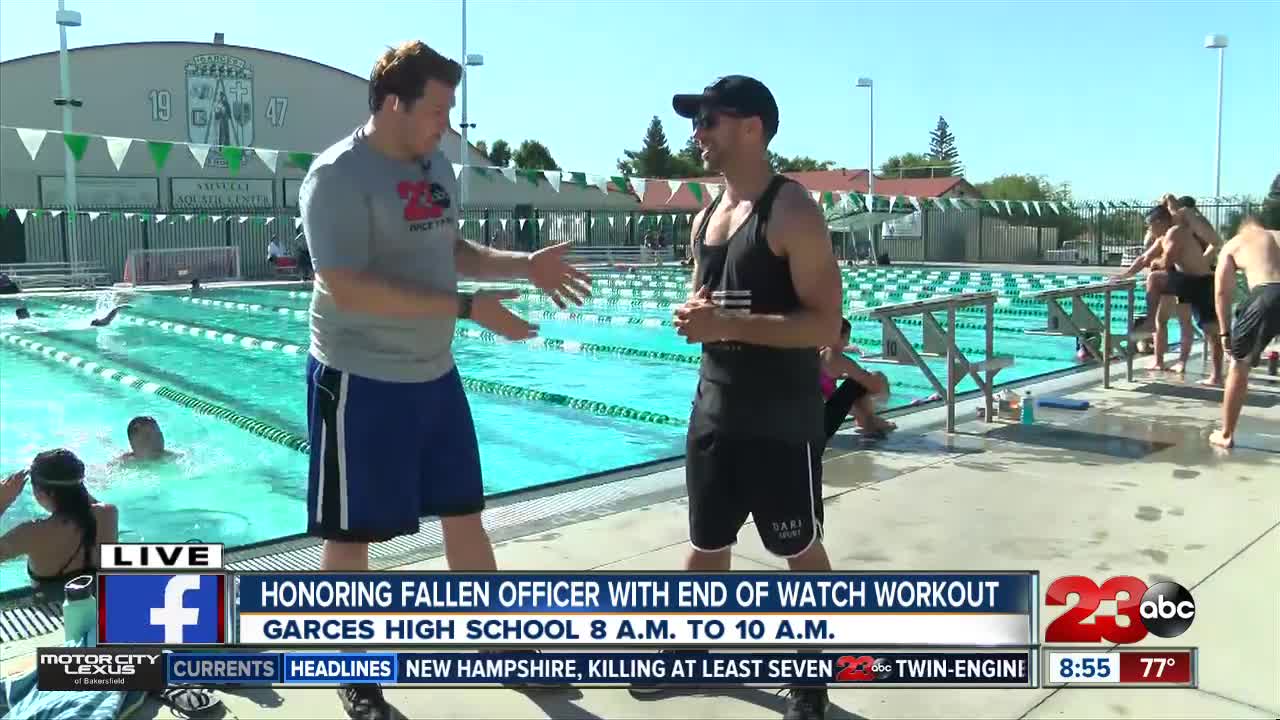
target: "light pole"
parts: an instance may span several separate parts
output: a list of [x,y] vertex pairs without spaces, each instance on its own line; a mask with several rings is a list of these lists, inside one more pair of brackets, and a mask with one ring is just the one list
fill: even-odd
[[460,186],[460,210],[465,205],[467,198],[467,187],[469,160],[469,144],[467,138],[468,130],[476,127],[476,123],[469,123],[467,115],[467,82],[468,68],[483,65],[483,56],[479,54],[464,55],[462,89],[461,142],[462,146],[461,159],[462,170]]
[[462,41],[463,70],[461,82],[462,105],[461,110],[461,131],[460,164],[463,168],[460,175],[459,210],[460,214],[464,209],[467,201],[467,192],[469,157],[468,130],[474,127],[474,123],[468,123],[467,104],[467,79],[469,67],[483,65],[483,56],[478,54],[467,55],[466,6],[466,0],[462,0],[461,4],[462,14],[462,21],[461,25]]
[[[54,104],[62,108],[62,121],[64,137],[73,132],[72,109],[81,106],[82,102],[71,97],[70,80],[67,44],[67,27],[78,27],[82,24],[80,12],[65,10],[65,0],[59,0],[55,19],[59,29],[60,41],[59,62],[60,84],[60,96],[54,99]],[[78,265],[78,244],[76,234],[77,202],[76,189],[76,162],[70,147],[64,141],[64,201],[66,205],[67,221],[68,260],[71,265],[72,282],[75,282]]]
[[1217,106],[1217,122],[1215,160],[1215,177],[1214,192],[1215,204],[1220,195],[1221,151],[1222,126],[1223,88],[1225,51],[1229,41],[1225,35],[1215,34],[1205,37],[1204,48],[1218,50],[1218,83]]
[[[865,77],[857,79],[856,87],[869,89],[869,145],[868,176],[869,194],[874,196],[875,185],[874,164],[874,91],[872,79]],[[869,243],[873,254],[878,258],[879,254],[874,232],[874,224],[868,224]],[[872,202],[868,201],[868,213],[870,214],[873,210]]]

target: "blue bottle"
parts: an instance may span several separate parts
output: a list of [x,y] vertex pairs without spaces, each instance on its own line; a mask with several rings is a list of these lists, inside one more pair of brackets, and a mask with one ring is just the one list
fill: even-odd
[[1030,425],[1034,424],[1034,409],[1035,401],[1030,391],[1027,391],[1021,403],[1021,424],[1026,425]]
[[63,618],[65,638],[69,641],[76,641],[87,635],[86,646],[95,646],[97,637],[97,608],[95,596],[96,580],[93,575],[81,575],[67,582],[64,588]]

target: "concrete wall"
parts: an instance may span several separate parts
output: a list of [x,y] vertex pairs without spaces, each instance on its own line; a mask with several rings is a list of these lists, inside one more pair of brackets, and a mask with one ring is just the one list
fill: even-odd
[[[181,42],[156,42],[87,47],[69,52],[72,95],[85,103],[73,114],[76,133],[218,145],[221,139],[213,108],[218,87],[226,93],[235,121],[226,125],[230,145],[318,153],[363,122],[367,116],[367,80],[344,71],[296,57],[247,47]],[[135,143],[117,172],[103,141],[94,139],[76,169],[81,206],[170,211],[217,210],[265,211],[296,207],[297,186],[304,172],[287,166],[282,155],[275,173],[250,153],[234,178],[216,148],[203,169],[182,146],[175,146],[163,170],[158,173],[145,144]],[[61,135],[50,135],[33,163],[14,130],[0,130],[0,207],[55,207],[60,203],[65,152]],[[61,113],[51,100],[59,93],[57,52],[0,63],[0,126],[61,130]],[[631,209],[637,203],[627,193],[602,194],[598,188],[565,185],[558,194],[543,181],[536,187],[526,179],[515,185],[499,174],[470,180],[468,206]],[[451,162],[460,163],[460,137],[452,130],[442,145]],[[490,165],[488,159],[470,147],[469,164]]]

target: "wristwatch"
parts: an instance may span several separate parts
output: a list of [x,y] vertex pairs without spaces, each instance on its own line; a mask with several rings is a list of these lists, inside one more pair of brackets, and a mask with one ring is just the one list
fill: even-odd
[[469,293],[458,293],[458,318],[463,319],[469,319],[472,313],[473,295]]

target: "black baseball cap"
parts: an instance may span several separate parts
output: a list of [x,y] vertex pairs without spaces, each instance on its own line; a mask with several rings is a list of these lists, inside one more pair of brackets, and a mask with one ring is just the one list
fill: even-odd
[[773,95],[763,83],[753,78],[740,75],[732,75],[721,78],[698,94],[678,94],[673,97],[673,107],[679,116],[691,119],[696,117],[701,109],[718,110],[741,117],[760,117],[767,139],[773,139],[779,127],[779,111]]

